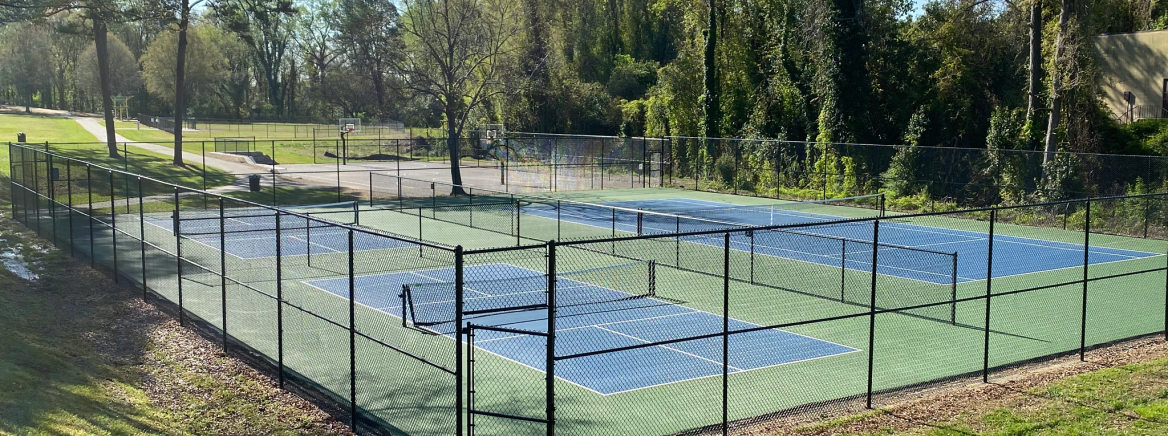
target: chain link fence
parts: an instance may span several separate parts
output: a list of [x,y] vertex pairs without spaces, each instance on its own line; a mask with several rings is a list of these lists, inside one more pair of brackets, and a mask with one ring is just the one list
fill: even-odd
[[[788,417],[850,412],[883,405],[914,389],[961,378],[989,378],[1003,368],[1142,336],[1168,333],[1168,194],[1141,194],[911,214],[892,213],[878,207],[851,218],[763,225],[609,207],[390,176],[370,184],[370,209],[359,209],[361,226],[344,224],[344,210],[280,209],[166,182],[28,146],[10,144],[13,217],[62,249],[142,291],[143,297],[173,311],[183,324],[202,330],[298,393],[316,399],[363,433],[454,434],[706,434],[738,432]],[[490,234],[497,248],[464,249],[449,242]],[[715,216],[763,216],[771,211],[741,207]],[[796,203],[795,211],[840,207],[821,203]]]

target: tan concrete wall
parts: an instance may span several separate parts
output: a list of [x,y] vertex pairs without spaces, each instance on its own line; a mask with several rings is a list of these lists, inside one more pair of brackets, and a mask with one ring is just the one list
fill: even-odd
[[[1099,36],[1095,38],[1095,42],[1103,77],[1102,89],[1103,97],[1113,114],[1127,114],[1128,108],[1122,97],[1124,92],[1131,92],[1135,94],[1137,106],[1142,106],[1145,112],[1161,110],[1162,103],[1163,81],[1168,78],[1168,30]],[[1152,113],[1144,113],[1143,117],[1149,117]]]

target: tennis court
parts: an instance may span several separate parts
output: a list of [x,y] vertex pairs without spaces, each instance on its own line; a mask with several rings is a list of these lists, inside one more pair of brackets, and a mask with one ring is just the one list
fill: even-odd
[[[579,203],[562,206],[559,211],[553,206],[535,206],[522,209],[526,214],[636,234],[649,233],[690,232],[738,226],[771,226],[835,221],[846,217],[783,209],[783,204],[772,206],[747,206],[685,198],[607,202],[602,204],[630,210],[643,210],[709,220],[705,222],[671,220],[648,214],[641,217],[631,212],[613,215],[612,210]],[[896,277],[938,284],[964,283],[986,279],[989,234],[981,232],[966,231],[893,221],[881,221],[877,273]],[[843,266],[854,271],[871,271],[871,221],[856,223],[838,224],[785,231],[766,231],[732,237],[732,249],[830,266]],[[993,278],[1007,277],[1082,266],[1084,257],[1082,244],[1004,235],[994,235],[995,259],[1025,259],[1025,261],[994,263]],[[1091,265],[1128,261],[1157,256],[1162,254],[1105,247],[1091,246],[1087,258]],[[682,241],[720,246],[722,242],[720,235],[681,237]],[[921,261],[933,255],[954,255],[957,259],[955,273],[944,261]],[[719,226],[706,223],[726,223]]]
[[[279,254],[285,256],[313,255],[349,252],[348,230],[324,222],[311,220],[295,215],[281,215],[278,223],[274,213],[261,214],[245,210],[225,212],[221,219],[218,210],[190,210],[181,212],[178,220],[172,214],[160,215],[147,215],[143,218],[146,223],[172,234],[179,228],[184,239],[196,242],[245,260],[275,257]],[[417,245],[389,238],[355,238],[353,251],[363,251],[411,247]],[[349,211],[337,211],[319,212],[326,219],[353,221],[357,211],[352,203],[337,203]],[[332,205],[311,206],[316,210],[327,208]],[[270,242],[276,239],[279,234],[280,246]]]
[[[658,299],[573,279],[571,273],[557,276],[556,354],[566,355],[660,341],[678,337],[678,332],[720,332],[724,325],[722,316]],[[474,343],[479,349],[540,371],[545,371],[545,338],[538,333],[547,333],[547,277],[541,272],[509,264],[466,266],[466,323],[534,332],[534,335],[480,330]],[[631,350],[621,360],[580,358],[557,363],[557,378],[602,395],[609,395],[722,374],[722,339],[718,337]],[[447,268],[354,277],[355,302],[400,318],[403,314],[431,331],[454,338],[454,269]],[[855,348],[777,329],[769,329],[736,336],[730,344],[730,374],[856,352]],[[343,298],[350,298],[348,277],[307,281],[312,286]],[[403,309],[403,297],[395,291],[405,286],[413,286],[412,311]],[[606,268],[584,273],[596,278],[622,274],[617,270]],[[747,329],[759,325],[732,319],[728,321],[731,330]],[[633,267],[617,266],[621,270]]]

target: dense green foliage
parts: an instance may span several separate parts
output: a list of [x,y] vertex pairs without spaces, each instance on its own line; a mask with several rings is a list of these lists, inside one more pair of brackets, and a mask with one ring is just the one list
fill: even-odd
[[[489,59],[494,68],[473,75],[491,87],[489,100],[456,108],[469,111],[468,126],[501,121],[511,131],[599,134],[702,136],[712,129],[721,136],[839,142],[910,143],[923,146],[996,147],[1031,150],[1041,146],[1047,115],[1041,108],[1031,117],[1018,111],[1027,105],[1029,2],[963,0],[854,2],[837,0],[588,0],[563,3],[547,0],[435,0],[477,10],[460,29],[498,19],[521,32]],[[402,69],[435,42],[409,37],[411,10],[432,2],[218,0],[195,12],[189,63],[208,56],[217,60],[213,83],[197,86],[188,115],[205,118],[267,118],[327,121],[346,114],[373,120],[401,120],[412,126],[442,127],[450,116],[442,107],[462,104],[416,86],[418,65]],[[1118,127],[1097,97],[1099,76],[1093,55],[1092,35],[1165,28],[1168,10],[1156,1],[1105,0],[1101,1],[1068,0],[1067,58],[1057,64],[1053,61],[1061,0],[1035,0],[1042,9],[1040,100],[1048,105],[1052,75],[1062,78],[1062,108],[1057,136],[1060,149],[1091,152],[1168,153],[1168,135],[1151,126]],[[86,45],[82,13],[63,13],[44,19],[7,24],[1,52],[5,58],[0,101],[94,111],[99,105],[86,64],[77,60]],[[151,65],[151,52],[173,52],[172,21],[162,18],[110,23],[111,30],[146,67],[130,112],[168,114],[172,97],[149,85],[166,82],[164,73]],[[714,146],[685,150],[691,159],[712,163],[723,158]],[[201,69],[189,66],[193,86]]]

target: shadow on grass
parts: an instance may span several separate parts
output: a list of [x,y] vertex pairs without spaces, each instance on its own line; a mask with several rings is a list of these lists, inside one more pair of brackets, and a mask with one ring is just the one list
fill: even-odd
[[148,351],[146,332],[163,318],[133,308],[138,304],[132,293],[119,289],[95,271],[72,263],[62,253],[40,246],[46,242],[32,238],[29,230],[18,231],[19,225],[7,216],[10,192],[7,177],[0,175],[0,196],[5,210],[0,213],[0,249],[19,250],[34,262],[34,268],[41,278],[33,283],[23,280],[5,270],[0,270],[0,339],[0,401],[0,433],[40,435],[169,433],[170,425],[158,410],[149,406],[145,393],[134,387],[140,379],[136,367]]

